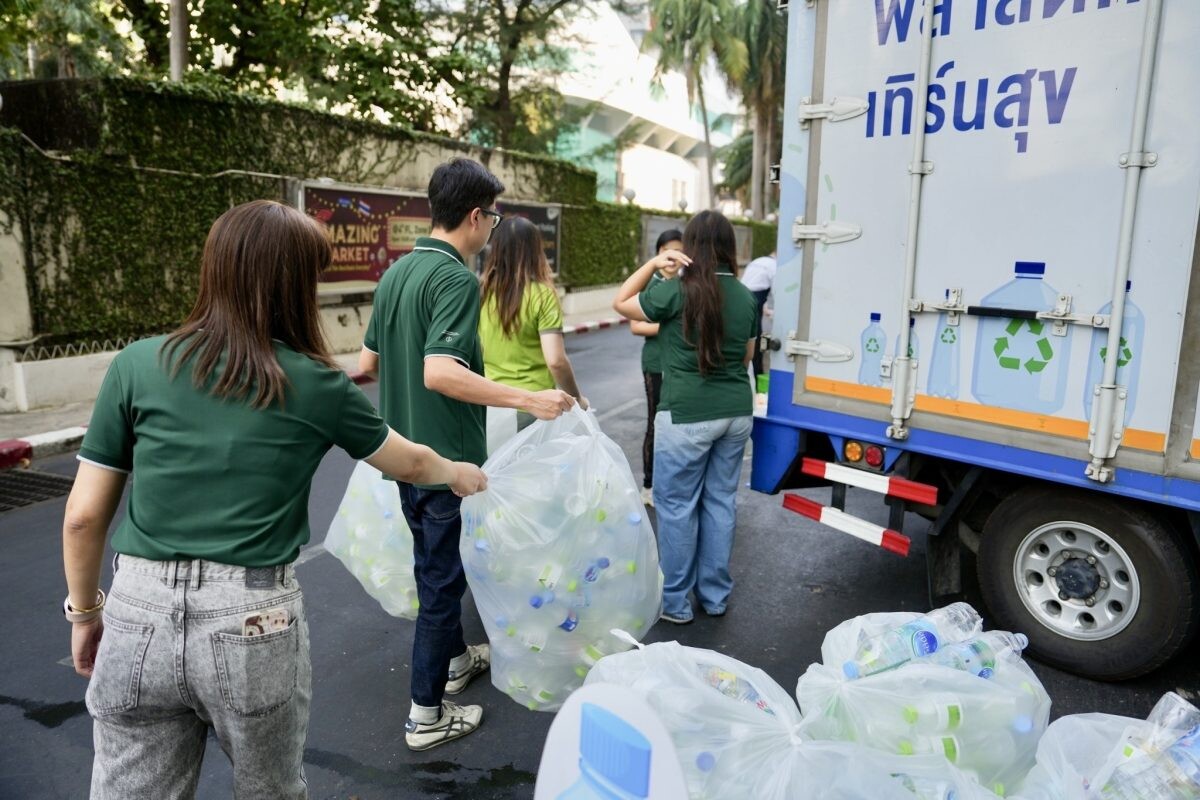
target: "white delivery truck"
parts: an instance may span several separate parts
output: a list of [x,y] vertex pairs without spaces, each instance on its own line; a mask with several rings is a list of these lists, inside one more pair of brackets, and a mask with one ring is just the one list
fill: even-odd
[[[789,5],[787,78],[775,314],[767,415],[755,423],[752,486],[767,493],[832,484],[830,505],[786,494],[786,507],[891,550],[906,553],[905,510],[930,519],[926,549],[933,600],[961,589],[960,547],[974,551],[982,594],[997,626],[1029,634],[1031,652],[1046,663],[1099,679],[1122,679],[1150,671],[1184,648],[1200,622],[1200,435],[1197,431],[1200,343],[1200,1],[1176,0],[792,0]],[[877,491],[892,509],[887,527],[844,513],[846,486]]]

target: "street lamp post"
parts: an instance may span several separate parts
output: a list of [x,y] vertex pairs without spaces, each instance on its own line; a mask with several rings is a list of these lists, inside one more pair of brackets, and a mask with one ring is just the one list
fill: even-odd
[[187,62],[187,46],[190,33],[187,4],[187,0],[171,0],[169,14],[169,31],[170,39],[169,58],[170,80],[175,81],[181,81]]

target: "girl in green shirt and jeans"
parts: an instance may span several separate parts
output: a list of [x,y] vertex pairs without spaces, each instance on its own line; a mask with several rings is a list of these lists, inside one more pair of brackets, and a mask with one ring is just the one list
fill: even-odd
[[[451,462],[391,431],[356,385],[332,361],[321,330],[315,284],[331,259],[331,247],[319,222],[278,202],[256,201],[227,210],[212,226],[202,254],[199,295],[191,315],[176,333],[132,343],[115,357],[103,383],[79,456],[79,470],[66,507],[63,531],[64,561],[69,593],[64,603],[76,672],[90,679],[85,698],[94,722],[93,799],[194,796],[210,727],[233,763],[235,797],[304,798],[307,793],[302,767],[311,693],[308,628],[303,600],[292,562],[310,535],[307,508],[311,479],[325,453],[335,444],[399,480],[447,485],[464,497],[487,487],[478,466]],[[113,536],[115,575],[107,596],[98,588],[106,535],[130,473],[135,475],[125,516]]]
[[[559,388],[576,398],[586,411],[587,404],[578,387],[571,363],[565,352],[562,311],[544,250],[542,237],[536,225],[524,218],[514,217],[504,219],[494,232],[482,278],[479,332],[486,378],[500,383],[534,392]],[[535,417],[521,410],[518,414],[518,431],[532,423]]]
[[[664,575],[663,619],[681,625],[694,619],[689,597],[693,592],[708,615],[723,616],[733,584],[728,568],[736,522],[736,497],[745,446],[751,432],[753,397],[747,369],[752,356],[757,308],[753,295],[736,279],[736,242],[733,227],[718,211],[704,211],[691,220],[683,233],[683,252],[665,251],[642,266],[620,289],[613,308],[630,319],[659,323],[664,378],[661,399],[655,421],[654,491],[661,564]],[[669,279],[651,283],[656,271]]]

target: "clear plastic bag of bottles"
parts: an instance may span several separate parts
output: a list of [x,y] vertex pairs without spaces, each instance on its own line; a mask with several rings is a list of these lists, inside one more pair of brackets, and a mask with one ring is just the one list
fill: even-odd
[[994,795],[981,789],[942,758],[893,756],[846,742],[810,741],[793,699],[766,673],[715,651],[685,647],[670,641],[603,658],[588,677],[587,682],[616,684],[642,697],[653,708],[671,736],[684,771],[690,798],[709,800],[863,800],[994,800]]
[[1113,748],[1097,780],[1098,796],[1102,800],[1195,800],[1200,797],[1200,709],[1173,692],[1162,697],[1145,722],[1129,726]]
[[981,632],[979,615],[963,603],[924,615],[904,614],[869,615],[844,622],[828,634],[821,650],[826,663],[812,665],[798,683],[796,695],[805,718],[805,730],[816,739],[851,741],[891,754],[941,756],[977,780],[984,788],[1001,795],[1011,791],[1034,765],[1037,743],[1049,720],[1050,700],[1039,680],[1020,657],[1025,637],[1001,632]]
[[1097,800],[1100,787],[1097,779],[1103,771],[1109,755],[1131,726],[1144,726],[1143,721],[1108,714],[1090,713],[1062,717],[1050,724],[1039,743],[1035,765],[1012,800]]
[[492,647],[492,684],[534,710],[556,710],[602,657],[629,647],[609,632],[616,627],[640,639],[656,621],[661,610],[662,580],[655,537],[640,498],[639,487],[619,446],[601,432],[594,415],[577,408],[553,421],[535,423],[503,444],[483,466],[489,478],[489,489],[464,501],[461,552],[467,578]]
[[345,494],[324,541],[324,547],[344,564],[371,597],[378,601],[386,612],[394,616],[412,620],[416,619],[419,606],[414,570],[413,543],[411,532],[405,519],[396,485],[364,461],[360,461],[353,472]]

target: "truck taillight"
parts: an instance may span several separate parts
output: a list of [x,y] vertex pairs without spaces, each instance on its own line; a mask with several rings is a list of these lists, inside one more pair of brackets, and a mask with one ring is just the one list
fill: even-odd
[[864,456],[864,448],[860,443],[853,441],[847,441],[844,446],[843,451],[844,457],[846,461],[855,463],[861,462]]
[[865,460],[868,466],[877,469],[883,466],[885,458],[884,449],[875,445],[869,445],[865,451]]

